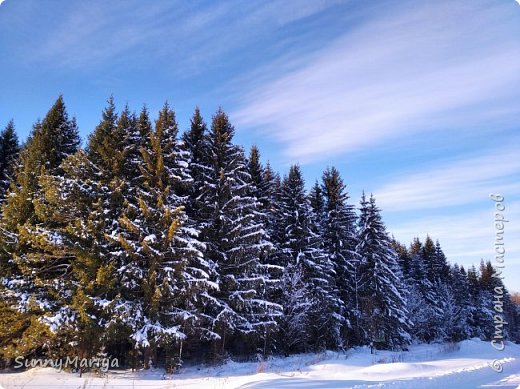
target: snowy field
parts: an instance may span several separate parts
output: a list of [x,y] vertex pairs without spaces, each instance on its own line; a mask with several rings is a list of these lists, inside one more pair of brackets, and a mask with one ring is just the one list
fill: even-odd
[[[520,346],[508,343],[504,351],[495,351],[489,343],[476,340],[468,340],[456,345],[420,345],[411,347],[409,352],[397,352],[379,351],[374,356],[365,348],[349,351],[345,353],[304,354],[283,358],[274,358],[266,362],[244,363],[229,362],[220,367],[186,367],[172,377],[164,377],[162,370],[141,371],[134,373],[127,371],[113,371],[103,377],[87,374],[81,378],[76,374],[60,372],[50,368],[39,368],[19,373],[0,374],[0,384],[2,388],[153,388],[272,388],[276,389],[293,388],[454,388],[520,388]],[[496,372],[489,366],[492,360],[499,360],[504,367],[501,373]]]

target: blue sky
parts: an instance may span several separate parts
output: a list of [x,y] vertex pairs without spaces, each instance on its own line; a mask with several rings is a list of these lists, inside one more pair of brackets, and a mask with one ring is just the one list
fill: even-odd
[[266,160],[282,173],[295,161],[303,166],[309,186],[330,164],[340,168],[354,203],[358,202],[362,189],[375,194],[390,232],[405,243],[428,234],[439,239],[451,261],[466,265],[493,258],[493,202],[487,197],[491,192],[504,194],[506,210],[506,285],[520,292],[520,287],[520,243],[520,5],[513,0],[481,1],[238,1],[218,2],[206,1],[78,1],[0,0],[0,128],[13,118],[20,136],[24,139],[36,119],[43,116],[59,94],[63,94],[70,113],[76,115],[84,139],[96,125],[108,96],[113,94],[119,107],[127,103],[137,111],[145,103],[154,114],[167,99],[175,109],[182,129],[186,129],[194,107],[198,104],[208,122],[218,106],[223,106],[237,128],[236,141],[247,147],[256,142]]

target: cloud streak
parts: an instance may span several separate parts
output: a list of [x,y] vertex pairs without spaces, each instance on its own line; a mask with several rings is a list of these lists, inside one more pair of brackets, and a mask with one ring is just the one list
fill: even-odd
[[[459,131],[475,125],[495,124],[505,120],[503,111],[518,113],[518,87],[520,80],[520,44],[514,38],[520,31],[513,23],[514,19],[507,7],[490,5],[481,2],[461,3],[430,2],[423,6],[406,6],[385,12],[373,13],[316,55],[309,56],[307,63],[296,70],[262,83],[246,85],[242,106],[231,115],[239,126],[253,127],[262,133],[272,136],[285,147],[287,158],[302,163],[328,159],[333,155],[361,149],[422,131],[431,131],[439,127],[456,127]],[[498,103],[498,110],[482,110],[483,106],[496,107]]]
[[386,212],[397,212],[411,210],[422,210],[456,206],[480,202],[492,192],[520,196],[520,161],[517,148],[513,147],[491,150],[482,155],[463,158],[459,157],[432,162],[429,166],[418,167],[413,171],[400,171],[399,175],[395,174],[387,179],[388,183],[383,185],[374,192],[378,199],[380,205]]
[[156,1],[152,3],[133,0],[111,3],[95,1],[82,4],[66,12],[49,35],[36,39],[36,58],[40,61],[50,61],[63,67],[75,69],[82,69],[117,60],[121,57],[127,59],[148,60],[157,64],[171,63],[171,68],[180,73],[191,74],[200,71],[203,67],[225,59],[225,54],[238,49],[286,25],[320,12],[334,5],[337,1],[319,1],[303,5],[297,1],[277,1],[253,4],[239,1],[232,1],[224,3],[193,4],[186,2]]

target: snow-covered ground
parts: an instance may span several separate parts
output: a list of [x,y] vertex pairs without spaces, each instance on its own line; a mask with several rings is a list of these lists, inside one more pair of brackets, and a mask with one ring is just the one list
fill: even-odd
[[[290,388],[444,388],[520,388],[520,346],[508,343],[503,351],[495,351],[489,343],[476,340],[468,340],[455,345],[420,345],[411,347],[409,352],[397,352],[379,351],[373,356],[366,347],[342,353],[330,352],[322,354],[305,354],[292,356],[288,358],[273,358],[265,362],[236,363],[230,362],[218,367],[191,366],[183,368],[180,373],[170,377],[164,377],[161,369],[136,372],[124,371],[112,371],[103,377],[87,374],[80,378],[77,374],[62,372],[49,368],[36,368],[24,372],[0,374],[0,387],[7,388],[156,388],[271,388],[279,389]],[[502,373],[495,372],[489,365],[494,360],[499,360],[503,367]]]

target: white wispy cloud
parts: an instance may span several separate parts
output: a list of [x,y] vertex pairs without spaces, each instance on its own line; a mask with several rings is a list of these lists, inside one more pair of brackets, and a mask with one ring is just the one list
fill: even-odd
[[330,160],[332,155],[366,147],[415,132],[429,131],[441,126],[463,129],[476,124],[496,123],[506,120],[503,112],[517,113],[519,109],[512,97],[518,97],[517,86],[520,80],[520,43],[514,38],[520,31],[513,23],[520,15],[512,15],[507,7],[483,2],[460,3],[448,2],[427,2],[420,5],[386,8],[376,13],[372,7],[367,18],[352,24],[352,28],[318,53],[309,54],[307,63],[295,70],[272,78],[267,82],[261,76],[262,82],[243,85],[242,106],[231,115],[239,126],[254,127],[271,136],[285,146],[287,158],[305,163],[316,160]]
[[237,1],[199,5],[180,1],[165,1],[145,2],[133,0],[122,2],[94,2],[82,3],[67,11],[54,27],[49,35],[35,38],[35,57],[40,61],[50,60],[55,65],[74,68],[87,68],[122,58],[128,60],[144,58],[161,65],[163,71],[168,70],[164,62],[170,63],[172,69],[189,74],[197,71],[210,64],[215,65],[215,58],[225,60],[224,55],[243,46],[248,42],[263,34],[317,13],[335,4],[337,0],[318,1],[306,4],[296,1],[283,1],[279,0],[255,4]]
[[[520,160],[517,147],[508,146],[489,151],[479,156],[455,158],[433,161],[426,166],[417,166],[412,170],[408,169],[394,174],[386,178],[387,183],[374,191],[382,208],[386,211],[397,212],[409,210],[431,209],[476,203],[483,200],[491,193],[502,193],[516,196],[520,196]],[[519,144],[517,140],[512,144]]]

